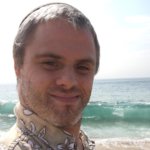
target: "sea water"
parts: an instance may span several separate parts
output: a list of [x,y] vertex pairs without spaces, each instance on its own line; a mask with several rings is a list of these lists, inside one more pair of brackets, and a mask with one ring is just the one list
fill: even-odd
[[[82,129],[92,138],[106,139],[113,138],[118,138],[139,139],[150,138],[150,78],[143,78],[141,79],[123,79],[95,80],[93,85],[93,89],[89,104],[86,108],[83,113],[82,125]],[[0,85],[0,137],[13,125],[15,121],[15,117],[13,111],[13,109],[18,100],[17,92],[16,89],[16,85],[4,85]]]

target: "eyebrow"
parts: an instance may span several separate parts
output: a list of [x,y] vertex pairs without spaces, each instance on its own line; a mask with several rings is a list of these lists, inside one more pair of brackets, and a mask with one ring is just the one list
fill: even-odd
[[64,58],[56,54],[50,53],[43,53],[41,54],[36,54],[35,56],[36,58],[49,57],[56,59],[62,59]]
[[[37,59],[40,58],[51,58],[59,60],[64,60],[64,58],[56,54],[48,52],[48,53],[35,54],[37,55],[35,56]],[[90,57],[88,58],[84,58],[77,60],[77,63],[86,63],[94,65],[97,63],[94,61],[95,60]]]
[[78,63],[85,63],[95,65],[95,61],[91,58],[88,58],[84,59],[78,60]]

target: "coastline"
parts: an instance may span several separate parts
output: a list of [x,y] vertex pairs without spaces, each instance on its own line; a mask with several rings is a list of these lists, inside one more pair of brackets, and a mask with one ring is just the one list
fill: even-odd
[[150,148],[150,138],[139,139],[135,139],[119,138],[114,138],[110,139],[94,139],[96,144],[96,150],[149,150]]

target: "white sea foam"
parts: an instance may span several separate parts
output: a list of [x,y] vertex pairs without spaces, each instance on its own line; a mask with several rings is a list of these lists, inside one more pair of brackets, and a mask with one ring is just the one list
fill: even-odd
[[95,139],[96,143],[96,150],[150,150],[150,140],[149,138],[139,139],[131,139],[125,138],[127,139],[123,138],[115,138],[111,139]]

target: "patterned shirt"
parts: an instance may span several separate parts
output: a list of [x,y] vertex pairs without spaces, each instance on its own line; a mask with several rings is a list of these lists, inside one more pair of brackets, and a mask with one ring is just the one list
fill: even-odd
[[[0,144],[0,150],[79,150],[76,143],[75,138],[69,133],[65,131],[48,124],[41,119],[35,114],[31,111],[27,109],[26,109],[19,104],[19,105],[16,106],[15,111],[17,119],[16,126],[11,134],[15,133],[15,135],[10,141],[8,145],[6,144]],[[95,146],[94,142],[88,139],[88,138],[83,131],[80,131],[79,137],[85,150],[94,150]],[[5,143],[7,143],[6,140]]]

